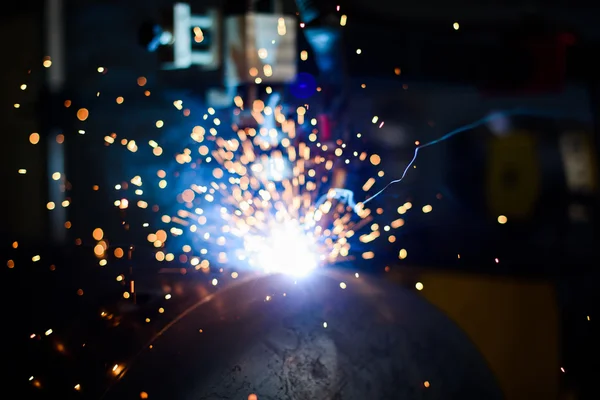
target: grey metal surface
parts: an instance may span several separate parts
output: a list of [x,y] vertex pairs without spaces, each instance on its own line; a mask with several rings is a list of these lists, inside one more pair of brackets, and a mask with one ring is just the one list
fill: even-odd
[[[248,281],[216,293],[200,303],[161,335],[131,363],[123,378],[105,398],[109,399],[132,398],[145,391],[151,399],[247,399],[250,394],[256,394],[260,400],[273,399],[502,399],[494,378],[479,353],[460,329],[439,311],[415,294],[371,278],[355,278],[353,274],[330,271],[325,275],[317,274],[298,281],[286,276],[268,276]],[[339,287],[340,280],[347,283],[346,290]]]

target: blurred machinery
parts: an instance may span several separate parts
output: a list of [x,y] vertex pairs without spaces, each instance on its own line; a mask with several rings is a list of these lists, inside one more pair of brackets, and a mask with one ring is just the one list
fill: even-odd
[[242,10],[232,10],[228,13],[215,9],[210,9],[201,14],[194,11],[189,3],[175,3],[172,8],[163,12],[161,22],[144,25],[141,32],[141,41],[148,51],[157,52],[162,70],[183,69],[196,67],[203,71],[219,71],[221,76],[221,94],[212,89],[207,95],[208,106],[223,108],[233,105],[233,99],[238,91],[245,92],[250,102],[256,98],[255,87],[260,84],[266,84],[274,86],[293,83],[297,74],[297,24],[295,16],[283,15],[277,2],[271,6],[270,12],[262,12],[255,2],[250,2],[247,8]]
[[163,11],[160,23],[145,23],[140,30],[140,42],[149,52],[158,52],[161,59],[161,68],[166,70],[175,69],[184,69],[193,66],[198,66],[205,70],[213,70],[221,67],[221,48],[220,35],[222,19],[218,10],[214,9],[207,10],[206,14],[192,14],[191,7],[189,3],[175,3],[171,8]]
[[[254,1],[245,2],[227,2],[222,9],[208,9],[197,12],[189,3],[176,3],[162,14],[161,22],[143,25],[140,40],[149,52],[157,52],[162,70],[197,68],[205,72],[214,71],[219,78],[216,85],[207,89],[205,95],[206,106],[220,109],[238,106],[233,115],[233,121],[237,126],[247,129],[266,129],[270,132],[276,127],[276,118],[291,116],[319,89],[324,100],[311,104],[312,111],[318,113],[319,139],[326,144],[340,136],[332,133],[344,104],[343,83],[344,79],[343,56],[339,18],[322,12],[323,10],[336,11],[335,5],[329,2],[299,1]],[[316,74],[300,70],[299,62],[305,60],[298,44],[308,42],[317,69]],[[276,180],[286,175],[285,168],[279,161],[269,159],[263,167]],[[256,107],[279,108],[268,118],[257,118]],[[307,123],[298,126],[300,136],[313,132],[314,128]],[[343,185],[345,173],[336,173],[335,188]],[[272,142],[272,148],[277,149],[277,142]],[[275,133],[269,133],[272,139],[276,139]]]
[[[234,97],[239,94],[247,105],[259,97],[257,92],[262,85],[268,85],[278,92],[290,85],[294,86],[293,94],[300,99],[309,98],[316,90],[318,77],[328,109],[339,109],[343,107],[341,92],[344,77],[342,37],[338,16],[331,16],[336,9],[334,3],[300,0],[295,2],[282,0],[268,1],[253,1],[246,2],[226,2],[223,8],[198,11],[189,4],[179,2],[162,12],[159,22],[145,23],[140,30],[140,42],[149,52],[157,52],[162,70],[197,68],[202,71],[216,71],[219,78],[216,86],[206,91],[206,105],[217,108],[232,107]],[[298,66],[301,56],[298,46],[300,42],[307,42],[318,71],[318,76],[300,71]],[[325,135],[330,131],[329,121],[321,121],[326,126]],[[299,35],[299,28],[304,33],[303,37]],[[329,10],[329,14],[322,11]],[[298,21],[298,14],[302,22]]]

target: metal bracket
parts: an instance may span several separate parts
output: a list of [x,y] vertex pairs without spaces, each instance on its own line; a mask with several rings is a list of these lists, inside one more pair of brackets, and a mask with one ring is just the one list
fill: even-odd
[[[162,69],[185,69],[195,65],[202,67],[205,70],[216,70],[220,68],[222,63],[221,57],[222,37],[222,19],[219,11],[215,9],[211,9],[204,15],[192,14],[191,7],[188,3],[175,3],[173,7],[173,62],[162,64]],[[192,46],[192,37],[191,30],[196,27],[205,30],[212,30],[212,41],[208,50],[194,50]]]

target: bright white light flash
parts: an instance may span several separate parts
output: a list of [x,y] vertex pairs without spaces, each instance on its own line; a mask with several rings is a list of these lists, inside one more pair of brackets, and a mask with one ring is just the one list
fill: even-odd
[[292,168],[288,165],[286,165],[286,161],[281,157],[275,158],[268,158],[262,162],[263,168],[263,178],[269,181],[279,182],[285,179],[290,179],[292,176]]
[[272,227],[268,236],[248,235],[244,240],[244,246],[251,266],[262,269],[267,273],[282,273],[297,276],[304,276],[317,267],[320,259],[313,237],[302,229],[296,221],[285,221]]

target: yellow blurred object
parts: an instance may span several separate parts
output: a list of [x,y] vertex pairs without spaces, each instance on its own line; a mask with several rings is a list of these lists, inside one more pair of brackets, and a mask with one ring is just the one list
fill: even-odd
[[496,277],[428,271],[418,276],[424,287],[419,293],[453,319],[470,338],[489,364],[508,400],[553,399],[558,398],[559,352],[559,320],[554,287],[547,283]]
[[532,213],[540,192],[540,174],[535,141],[531,134],[524,131],[517,131],[506,136],[490,138],[488,164],[488,180],[487,199],[489,210],[493,215],[504,215],[515,218],[528,218]]

